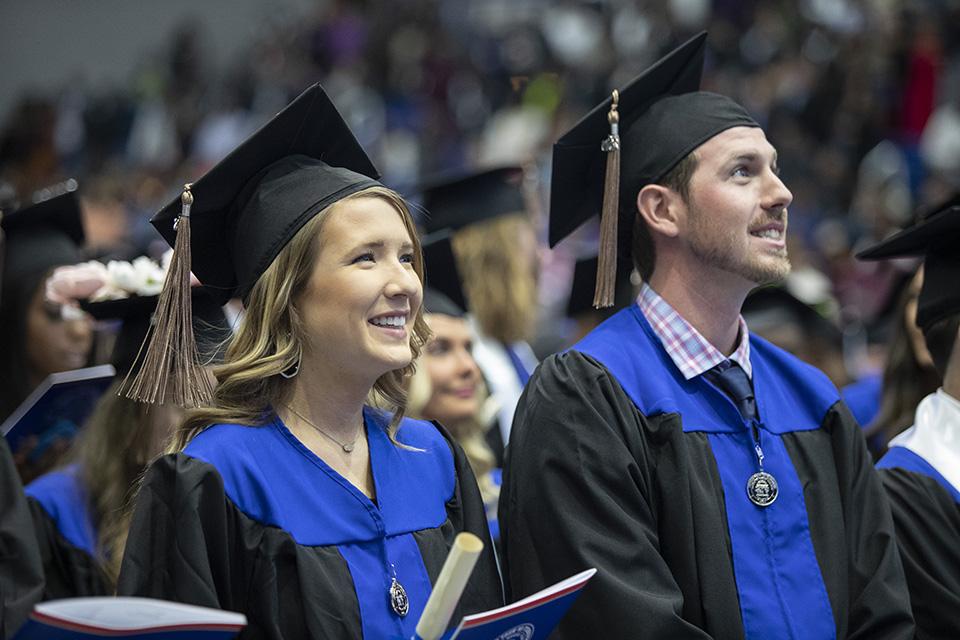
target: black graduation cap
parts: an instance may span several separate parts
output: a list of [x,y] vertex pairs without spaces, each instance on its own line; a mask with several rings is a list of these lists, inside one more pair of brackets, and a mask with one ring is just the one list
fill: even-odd
[[194,406],[207,402],[212,392],[206,374],[199,368],[190,323],[185,322],[191,305],[189,278],[190,271],[223,302],[234,296],[245,297],[279,252],[306,223],[327,206],[367,188],[377,186],[379,174],[319,83],[307,90],[193,184],[187,184],[182,195],[158,212],[150,221],[174,248],[174,256],[157,306],[157,320],[141,371],[127,390],[128,397],[147,402],[164,402],[166,380],[174,385],[170,397],[179,405]]
[[[570,294],[566,309],[566,316],[572,318],[594,311],[593,303],[599,258],[595,256],[579,260],[575,264]],[[628,306],[634,298],[633,286],[630,280],[632,266],[629,262],[622,260],[618,262],[617,275],[617,283],[613,308],[618,309]]]
[[960,228],[960,197],[956,197],[922,218],[916,224],[857,254],[857,259],[868,260],[913,256],[921,256],[924,260],[924,277],[918,300],[917,325],[924,331],[938,321],[960,311]]
[[457,317],[465,316],[468,305],[463,289],[451,243],[449,229],[426,235],[422,240],[425,268],[424,307],[426,313],[436,313]]
[[72,179],[36,192],[33,196],[32,202],[17,210],[3,213],[0,222],[5,238],[5,254],[3,267],[3,279],[9,281],[44,272],[54,267],[80,262],[80,248],[85,240],[79,201],[76,192],[78,183]]
[[424,198],[422,204],[428,214],[424,222],[425,230],[429,233],[444,229],[455,230],[504,215],[526,211],[526,206],[523,189],[524,169],[518,166],[505,166],[474,173],[441,176],[427,181],[420,188]]
[[662,58],[626,86],[598,105],[555,143],[553,150],[549,234],[549,245],[553,247],[594,215],[601,214],[601,245],[595,306],[609,306],[613,303],[618,245],[621,257],[627,257],[635,214],[634,208],[626,207],[621,220],[619,202],[634,198],[641,188],[662,178],[688,154],[718,133],[736,126],[759,126],[740,105],[725,96],[699,91],[707,34],[702,32]]
[[[134,366],[139,352],[148,333],[160,295],[147,296],[131,296],[127,298],[94,302],[81,301],[79,306],[97,320],[120,320],[121,325],[114,342],[110,362],[119,375],[126,375]],[[222,360],[222,346],[231,333],[223,308],[205,287],[192,287],[192,306],[193,328],[199,351],[201,363],[216,362]]]
[[[223,302],[232,297],[244,297],[280,251],[305,223],[327,206],[358,191],[377,185],[378,172],[321,86],[314,84],[188,188],[193,200],[190,210],[192,257],[191,270],[204,285],[218,292]],[[182,215],[182,198],[178,197],[154,216],[151,222],[171,246],[175,245],[177,220]]]
[[842,333],[840,327],[811,306],[802,301],[782,286],[765,286],[755,290],[746,298],[742,310],[742,314],[752,330],[756,329],[757,333],[764,333],[763,327],[774,328],[791,325],[801,328],[805,335],[818,336],[829,344],[839,346],[842,342]]

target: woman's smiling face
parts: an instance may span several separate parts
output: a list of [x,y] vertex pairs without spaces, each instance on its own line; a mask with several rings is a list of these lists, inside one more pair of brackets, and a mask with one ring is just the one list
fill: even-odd
[[478,390],[481,377],[480,371],[472,355],[473,336],[466,319],[440,314],[427,314],[426,319],[432,333],[432,338],[425,348],[422,363],[429,376],[431,384],[431,396],[421,412],[425,418],[448,424],[471,417],[479,411],[479,395]]

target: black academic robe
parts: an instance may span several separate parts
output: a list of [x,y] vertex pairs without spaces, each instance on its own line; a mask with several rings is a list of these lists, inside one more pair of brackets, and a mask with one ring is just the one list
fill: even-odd
[[0,436],[0,637],[9,638],[26,620],[34,605],[41,600],[43,591],[43,573],[41,560],[34,537],[30,514],[21,483],[5,439]]
[[960,492],[923,458],[908,448],[893,446],[878,463],[879,471],[890,501],[901,555],[912,597],[911,602],[919,640],[950,639],[960,638]]
[[[453,618],[502,605],[502,589],[479,490],[461,448],[432,423],[405,419],[396,438],[410,448],[401,448],[388,441],[381,413],[365,411],[371,465],[377,500],[373,502],[298,441],[277,417],[265,426],[214,425],[195,437],[183,453],[165,456],[152,464],[138,497],[118,585],[118,594],[155,597],[242,612],[249,618],[245,638],[298,639],[410,638],[456,533],[470,530],[487,544]],[[409,613],[400,617],[390,605],[389,589],[395,576],[409,599]]]
[[[532,378],[518,407],[508,453],[499,515],[509,598],[519,598],[584,569],[596,566],[598,573],[562,621],[554,638],[666,639],[817,638],[911,638],[913,628],[903,571],[896,547],[889,508],[858,426],[825,376],[759,338],[751,337],[751,363],[760,423],[746,424],[731,399],[701,376],[686,380],[670,359],[636,304],[613,316],[570,351],[547,358]],[[763,447],[763,468],[779,482],[778,498],[765,508],[747,499],[746,480],[759,469],[753,426]]]
[[30,483],[25,489],[43,565],[44,577],[44,600],[110,595],[113,590],[100,562],[96,549],[97,531],[91,515],[88,496],[76,464],[46,474]]

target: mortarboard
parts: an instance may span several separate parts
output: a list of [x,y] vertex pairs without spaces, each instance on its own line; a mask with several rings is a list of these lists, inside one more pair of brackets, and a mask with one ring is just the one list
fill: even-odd
[[868,260],[913,256],[922,256],[924,261],[924,278],[918,300],[917,325],[924,331],[936,322],[960,311],[960,252],[957,248],[960,237],[960,197],[956,197],[921,217],[916,224],[857,254],[857,259]]
[[127,390],[128,397],[147,402],[163,402],[167,379],[174,385],[171,395],[175,403],[190,406],[205,402],[213,391],[198,365],[190,318],[190,271],[223,302],[232,297],[245,297],[279,252],[308,221],[329,205],[369,187],[379,186],[377,171],[320,85],[315,83],[196,182],[185,186],[183,194],[156,214],[150,221],[174,249],[174,256],[158,305],[155,324],[141,372]]
[[[570,294],[566,308],[566,317],[573,318],[594,310],[593,302],[596,285],[597,272],[599,259],[595,256],[579,260],[575,263]],[[622,259],[618,264],[614,303],[613,307],[618,309],[629,305],[634,297],[633,286],[630,280],[632,265]]]
[[464,316],[469,306],[463,289],[451,243],[449,230],[442,230],[425,236],[422,240],[425,268],[424,307],[426,313],[436,313],[457,317]]
[[703,32],[672,51],[592,110],[557,141],[553,148],[550,209],[549,244],[553,247],[594,215],[601,214],[601,233],[597,285],[594,306],[611,306],[614,300],[617,254],[627,258],[636,212],[627,206],[620,219],[620,199],[633,199],[642,187],[660,180],[688,154],[718,133],[737,126],[759,126],[741,106],[727,97],[699,90],[703,66],[707,33]]
[[423,206],[427,213],[424,223],[426,231],[430,233],[444,229],[457,230],[467,226],[504,215],[526,211],[526,206],[523,189],[524,171],[522,167],[509,166],[490,169],[477,173],[450,175],[435,178],[424,183],[420,189],[423,195]]
[[0,226],[6,238],[3,271],[3,279],[10,282],[44,272],[56,266],[79,262],[80,249],[85,239],[79,202],[76,194],[77,182],[71,179],[36,192],[31,203],[15,211],[5,212],[0,221]]
[[761,334],[765,333],[766,328],[772,329],[789,325],[798,326],[806,335],[817,336],[832,345],[841,345],[843,337],[840,327],[823,315],[815,308],[802,301],[782,286],[765,286],[754,290],[746,299],[742,308],[742,314],[751,330]]
[[[80,306],[96,320],[119,320],[121,325],[115,339],[110,358],[110,362],[118,373],[125,376],[134,366],[141,348],[146,337],[158,303],[159,295],[147,296],[134,295],[126,298],[93,302],[80,301]],[[201,362],[220,360],[222,343],[231,332],[222,307],[204,286],[191,288],[193,328],[199,351]]]

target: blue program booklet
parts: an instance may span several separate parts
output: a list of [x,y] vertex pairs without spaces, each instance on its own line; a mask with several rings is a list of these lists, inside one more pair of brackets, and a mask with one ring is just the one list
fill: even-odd
[[545,640],[554,629],[587,583],[596,574],[596,569],[589,569],[564,580],[508,606],[486,612],[465,616],[456,628],[442,636],[441,640]]
[[12,452],[16,453],[28,438],[35,437],[36,442],[30,456],[39,456],[58,438],[72,439],[92,411],[97,401],[114,379],[115,371],[110,364],[50,374],[0,426],[0,431],[6,438]]
[[243,614],[147,598],[121,597],[94,597],[56,600],[36,605],[28,621],[14,636],[13,640],[90,640],[99,638],[150,640],[227,640],[235,637],[247,624]]

